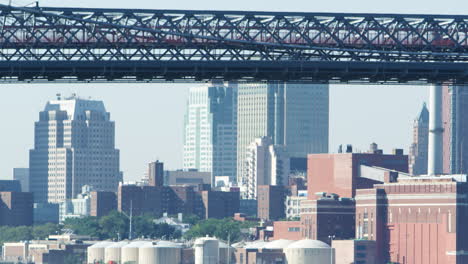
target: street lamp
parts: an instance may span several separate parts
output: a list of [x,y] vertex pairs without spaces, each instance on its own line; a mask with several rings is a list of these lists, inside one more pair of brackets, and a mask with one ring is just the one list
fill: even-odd
[[330,264],[333,264],[333,253],[332,242],[334,238],[335,240],[335,235],[329,235],[328,237],[330,240]]

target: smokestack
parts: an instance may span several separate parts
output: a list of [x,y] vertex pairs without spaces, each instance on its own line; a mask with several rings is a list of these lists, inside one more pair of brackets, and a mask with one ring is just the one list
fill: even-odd
[[437,84],[430,87],[429,106],[430,117],[429,120],[429,135],[428,158],[428,175],[438,175],[442,174],[443,170],[443,158],[442,154],[443,150],[443,143],[442,139],[443,135],[442,110],[442,85]]

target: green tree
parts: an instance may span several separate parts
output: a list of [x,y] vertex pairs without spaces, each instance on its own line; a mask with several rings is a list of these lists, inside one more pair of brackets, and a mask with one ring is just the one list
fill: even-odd
[[121,239],[128,237],[129,222],[127,217],[121,213],[113,210],[110,214],[99,219],[99,225],[101,229],[102,238],[106,239],[107,238],[116,239],[120,238]]
[[30,240],[33,238],[32,233],[32,228],[27,226],[12,227],[8,226],[4,226],[0,227],[0,244],[2,244],[6,242],[16,242],[21,241]]
[[186,223],[191,225],[195,225],[201,220],[199,216],[192,214],[184,214],[183,217],[183,223]]
[[75,234],[80,235],[88,235],[92,237],[103,239],[105,238],[101,232],[101,228],[99,225],[99,221],[97,217],[88,216],[90,217],[76,218],[67,218],[64,222],[64,228],[67,229],[71,229]]
[[141,216],[137,216],[132,219],[133,236],[136,237],[141,237],[152,238],[152,234],[154,227],[153,217],[150,215],[145,215]]
[[48,224],[38,226],[34,226],[32,230],[32,235],[33,239],[40,240],[45,239],[50,235],[57,234],[59,233],[61,229],[59,225],[51,223],[46,223]]
[[185,235],[186,239],[191,239],[199,237],[210,236],[214,236],[220,239],[224,240],[228,240],[228,237],[233,242],[240,240],[242,236],[240,231],[241,227],[241,223],[232,219],[207,219],[200,222],[191,228]]

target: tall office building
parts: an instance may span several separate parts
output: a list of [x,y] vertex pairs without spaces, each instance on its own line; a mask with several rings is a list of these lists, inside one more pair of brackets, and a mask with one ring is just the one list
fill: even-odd
[[190,89],[187,110],[185,117],[184,139],[183,162],[183,169],[188,170],[195,169],[201,172],[212,172],[212,180],[216,176],[228,176],[234,181],[236,173],[236,134],[237,130],[236,125],[236,89],[216,84],[206,86],[200,87],[194,87]]
[[316,84],[282,83],[271,83],[238,83],[238,109],[237,114],[238,118],[237,170],[237,180],[241,185],[245,180],[245,172],[247,148],[255,139],[266,136],[272,139],[274,145],[283,145],[287,147],[288,152],[291,157],[305,157],[310,153],[328,153],[329,109],[329,85]]
[[409,155],[409,173],[413,175],[426,175],[428,166],[428,148],[429,126],[429,112],[425,104],[424,104],[420,113],[414,121],[413,130],[413,142],[410,148]]
[[459,86],[445,85],[443,88],[443,124],[444,128],[443,141],[443,172],[453,174],[468,174],[468,119],[466,118],[468,115],[468,87]]
[[110,119],[110,114],[106,110],[102,101],[80,99],[74,95],[63,100],[60,96],[56,100],[50,101],[46,104],[44,111],[39,113],[39,121],[35,123],[35,139],[34,148],[30,152],[30,191],[34,193],[35,203],[59,203],[76,197],[81,191],[82,185],[89,185],[98,191],[117,191],[118,185],[121,180],[121,174],[119,170],[119,150],[115,148],[115,124]]

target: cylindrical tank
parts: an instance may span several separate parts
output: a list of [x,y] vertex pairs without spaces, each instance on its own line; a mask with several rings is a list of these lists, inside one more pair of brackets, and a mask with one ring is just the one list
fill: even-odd
[[105,263],[120,263],[121,259],[121,251],[122,247],[128,244],[130,242],[124,241],[119,241],[121,242],[112,243],[114,244],[110,245],[105,248],[105,259],[104,257]]
[[99,262],[104,262],[105,258],[105,248],[111,245],[115,242],[106,241],[102,241],[92,245],[93,246],[88,247],[87,252],[87,264],[91,264]]
[[296,241],[291,240],[281,239],[277,240],[276,240],[269,242],[263,246],[263,249],[266,250],[282,250],[287,247],[291,244],[295,242]]
[[[231,246],[229,246],[225,243],[221,241],[219,243],[219,263],[222,264],[235,263],[235,261],[233,258],[235,254],[235,249]],[[230,257],[230,261],[228,260]]]
[[181,259],[181,252],[182,246],[179,244],[166,241],[159,241],[157,242],[149,243],[142,245],[139,249],[138,264],[157,264],[176,263],[180,263]]
[[295,242],[289,245],[284,251],[286,258],[286,264],[301,264],[305,263],[310,264],[320,264],[329,263],[333,264],[335,260],[334,259],[334,250],[330,246],[323,242],[315,240],[310,240],[306,239]]
[[130,264],[136,264],[138,263],[139,247],[140,247],[146,244],[152,244],[151,242],[145,241],[134,241],[122,247],[121,254],[121,263]]
[[218,264],[219,262],[219,242],[216,238],[204,237],[205,238],[200,238],[196,240],[193,247],[194,247],[195,251],[195,264]]

